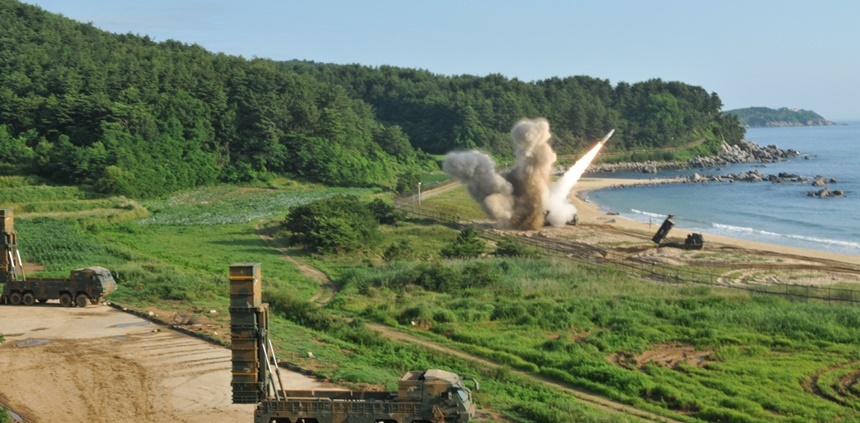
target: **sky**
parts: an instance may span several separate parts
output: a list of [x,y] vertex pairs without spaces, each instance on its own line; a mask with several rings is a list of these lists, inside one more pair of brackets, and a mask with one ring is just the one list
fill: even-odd
[[860,120],[860,3],[853,0],[723,0],[717,1],[677,0],[533,0],[529,1],[407,0],[23,0],[52,12],[111,32],[147,35],[157,41],[174,40],[201,46],[210,51],[245,57],[375,66],[386,65],[426,70],[441,75],[478,75],[499,74],[524,81],[582,75],[618,82],[633,83],[655,78],[700,86],[721,96],[725,110],[755,106],[797,108],[815,111],[831,121]]

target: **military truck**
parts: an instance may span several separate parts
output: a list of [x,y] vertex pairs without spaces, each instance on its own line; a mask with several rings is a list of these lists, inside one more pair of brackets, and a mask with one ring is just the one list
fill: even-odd
[[259,403],[255,412],[255,423],[307,422],[328,423],[377,423],[469,422],[475,415],[475,407],[469,390],[458,375],[444,370],[433,369],[419,372],[409,372],[400,379],[397,392],[348,391],[320,390],[312,391],[279,391],[280,398],[265,399]]
[[475,405],[471,393],[460,376],[450,372],[436,369],[407,373],[400,379],[397,392],[316,390],[310,391],[284,390],[278,365],[268,333],[269,307],[261,302],[261,275],[259,263],[238,263],[230,266],[230,298],[233,402],[237,404],[257,404],[254,415],[254,423],[439,423],[468,422],[475,416]]
[[26,278],[17,243],[17,233],[14,229],[12,210],[1,209],[0,214],[0,286],[0,304],[31,305],[37,301],[41,303],[58,298],[62,306],[73,306],[84,307],[90,302],[96,305],[107,295],[117,289],[117,285],[109,270],[102,267],[90,267],[72,270],[69,278]]
[[21,280],[10,280],[3,284],[2,296],[4,303],[14,305],[33,305],[36,301],[43,303],[52,300],[59,299],[61,305],[67,307],[71,306],[86,307],[88,303],[97,304],[107,295],[116,290],[117,285],[110,271],[102,267],[89,267],[85,268],[72,270],[69,279],[32,278]]

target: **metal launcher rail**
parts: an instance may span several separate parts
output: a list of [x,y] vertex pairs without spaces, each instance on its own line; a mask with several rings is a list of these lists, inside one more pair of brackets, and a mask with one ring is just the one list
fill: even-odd
[[230,303],[232,355],[232,388],[233,402],[237,404],[256,404],[266,399],[280,399],[284,389],[271,341],[268,336],[269,310],[268,304],[263,304],[261,298],[261,274],[260,263],[238,263],[230,265]]
[[0,209],[0,283],[12,281],[25,280],[21,258],[17,242],[17,231],[14,230],[14,224],[13,213],[11,209]]

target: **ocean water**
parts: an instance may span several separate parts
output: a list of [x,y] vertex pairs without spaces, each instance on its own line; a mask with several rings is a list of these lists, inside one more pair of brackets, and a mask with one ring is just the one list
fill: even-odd
[[[652,221],[656,228],[668,214],[673,214],[676,227],[704,233],[711,234],[837,253],[860,255],[860,122],[844,122],[837,126],[822,127],[750,128],[744,137],[763,146],[773,144],[783,149],[792,148],[801,152],[801,156],[790,161],[765,165],[752,163],[724,167],[720,170],[706,169],[661,172],[656,175],[646,175],[639,173],[616,173],[610,177],[627,178],[671,177],[679,175],[736,173],[756,169],[765,174],[791,173],[810,178],[810,182],[774,184],[770,182],[744,183],[676,184],[601,190],[589,192],[586,198],[608,212],[617,212],[622,216],[644,222]],[[817,175],[838,180],[828,185],[831,190],[843,190],[847,196],[839,198],[825,198],[807,197],[806,192],[822,189],[811,185],[811,179]]]

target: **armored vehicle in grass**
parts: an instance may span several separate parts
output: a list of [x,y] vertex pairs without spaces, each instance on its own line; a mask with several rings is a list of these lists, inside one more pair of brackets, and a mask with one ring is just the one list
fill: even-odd
[[254,423],[440,423],[469,422],[475,415],[475,406],[471,393],[460,376],[444,370],[431,370],[407,373],[399,380],[397,392],[326,390],[302,391],[284,389],[277,361],[269,337],[269,306],[261,302],[261,276],[259,263],[239,263],[230,266],[230,294],[232,373],[232,397],[235,404],[256,404]]
[[116,290],[117,285],[109,270],[102,267],[90,267],[72,270],[69,278],[27,278],[24,272],[17,241],[17,233],[13,228],[13,214],[11,210],[2,209],[0,213],[0,286],[0,304],[26,305],[58,299],[63,306],[73,306],[84,307],[89,303],[97,304],[107,295]]

